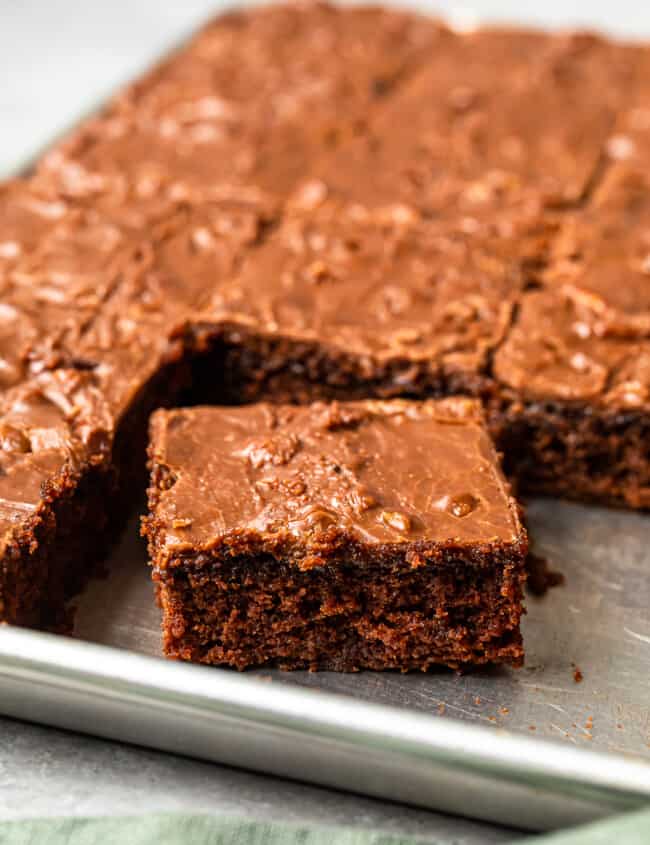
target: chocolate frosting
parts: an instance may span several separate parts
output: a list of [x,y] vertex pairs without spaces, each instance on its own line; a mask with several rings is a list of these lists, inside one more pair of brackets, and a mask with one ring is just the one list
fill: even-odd
[[121,94],[98,120],[91,121],[42,159],[36,180],[60,192],[97,203],[146,205],[161,198],[197,200],[237,197],[285,197],[322,149],[357,131],[399,78],[433,50],[444,27],[423,17],[376,8],[340,10],[326,4],[282,5],[222,16],[198,34],[180,54],[170,58]]
[[191,547],[212,548],[226,544],[234,554],[249,543],[270,549],[295,545],[298,565],[306,568],[324,562],[323,556],[336,554],[337,537],[365,543],[393,545],[427,543],[478,544],[519,542],[522,531],[515,502],[510,497],[477,402],[460,398],[415,404],[399,400],[324,404],[296,407],[261,404],[239,408],[197,408],[155,413],[152,424],[152,456],[173,482],[160,492],[153,517],[160,546],[168,556]]
[[312,180],[295,196],[281,224],[259,248],[246,255],[240,272],[216,292],[209,309],[211,320],[250,327],[257,333],[314,342],[378,364],[401,358],[429,363],[431,370],[479,372],[487,351],[498,342],[509,323],[512,300],[523,285],[519,256],[514,256],[509,238],[499,236],[498,225],[485,226],[469,214],[460,220],[427,220],[409,207],[398,204],[372,210],[358,204],[345,204],[329,198],[326,184]]
[[585,336],[639,339],[650,337],[650,178],[647,172],[633,166],[616,166],[607,174],[590,206],[565,218],[555,241],[549,266],[544,275],[547,284],[575,301],[576,306],[585,316],[581,330]]
[[5,185],[0,191],[0,387],[5,389],[22,381],[27,373],[27,363],[35,347],[53,344],[94,315],[113,283],[113,262],[123,243],[123,236],[119,226],[90,212],[72,207],[62,200],[40,194],[27,184],[16,182]]
[[53,480],[78,476],[88,465],[105,463],[110,456],[114,425],[113,417],[101,391],[90,374],[73,370],[60,369],[54,372],[45,372],[6,392],[0,401],[0,554],[25,523],[32,524],[38,520],[41,509],[56,492],[47,487]]
[[412,76],[376,113],[365,134],[344,149],[327,152],[319,169],[325,180],[352,199],[369,196],[376,204],[398,199],[430,212],[448,215],[456,203],[458,182],[472,185],[475,197],[497,192],[498,208],[541,202],[551,207],[576,204],[588,191],[636,66],[637,54],[631,49],[590,36],[549,36],[539,33],[499,30],[480,30],[473,34],[443,38],[420,72]]
[[552,291],[536,291],[523,296],[516,323],[494,357],[494,375],[505,385],[514,389],[519,397],[541,400],[596,404],[618,412],[648,410],[650,406],[650,341],[615,337],[601,332],[600,314],[571,296],[561,296]]

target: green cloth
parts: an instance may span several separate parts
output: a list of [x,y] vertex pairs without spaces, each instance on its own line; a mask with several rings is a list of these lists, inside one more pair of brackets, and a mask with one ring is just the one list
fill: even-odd
[[[399,836],[373,831],[340,827],[298,826],[277,822],[260,822],[213,815],[155,814],[129,817],[75,818],[53,818],[0,823],[0,845],[126,845],[414,845],[418,843],[442,845],[440,840]],[[517,840],[513,845],[611,845],[648,845],[650,841],[650,810],[622,815],[567,831]]]
[[[650,845],[650,810],[645,809],[618,815],[590,824],[534,838],[532,842],[536,845]],[[519,840],[512,845],[531,845],[531,838],[524,840]]]

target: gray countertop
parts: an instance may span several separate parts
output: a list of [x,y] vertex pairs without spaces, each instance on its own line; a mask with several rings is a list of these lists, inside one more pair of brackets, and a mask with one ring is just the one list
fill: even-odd
[[[0,819],[64,814],[109,814],[175,810],[221,812],[244,816],[355,825],[422,836],[428,842],[473,845],[505,842],[513,838],[513,832],[431,813],[131,747],[0,718]],[[114,0],[110,3],[74,0],[0,0],[0,174],[7,175],[19,168],[56,136],[97,104],[121,82],[134,75],[220,5],[209,0],[186,0],[182,3],[156,0]],[[441,1],[432,6],[465,24],[478,18],[507,19],[558,26],[589,25],[632,36],[650,36],[650,7],[635,0],[584,3],[549,0],[543,4],[502,0],[476,0],[470,10],[459,3]]]
[[215,812],[251,818],[348,825],[422,837],[424,841],[444,845],[486,845],[510,841],[515,834],[491,826],[232,769],[0,718],[0,820],[55,815],[92,815],[145,813],[149,811]]

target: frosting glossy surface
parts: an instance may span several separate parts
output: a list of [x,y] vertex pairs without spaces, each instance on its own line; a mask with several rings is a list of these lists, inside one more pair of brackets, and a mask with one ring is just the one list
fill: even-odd
[[402,544],[416,541],[472,543],[515,542],[523,532],[477,402],[463,398],[415,403],[400,400],[347,403],[316,403],[306,408],[261,404],[239,408],[199,408],[157,412],[152,423],[152,455],[174,482],[160,493],[154,515],[159,536],[162,531],[167,550],[192,546],[208,547],[223,543],[234,546],[243,542],[303,545],[315,557],[335,551],[340,536],[371,544]]

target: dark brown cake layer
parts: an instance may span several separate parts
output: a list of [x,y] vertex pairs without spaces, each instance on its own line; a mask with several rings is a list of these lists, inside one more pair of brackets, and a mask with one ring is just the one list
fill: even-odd
[[373,401],[295,406],[255,405],[242,408],[198,408],[155,413],[152,423],[150,517],[144,522],[161,603],[166,654],[191,660],[245,666],[271,662],[286,668],[403,669],[490,662],[520,663],[523,654],[519,630],[527,539],[476,402],[462,399],[435,402]]

